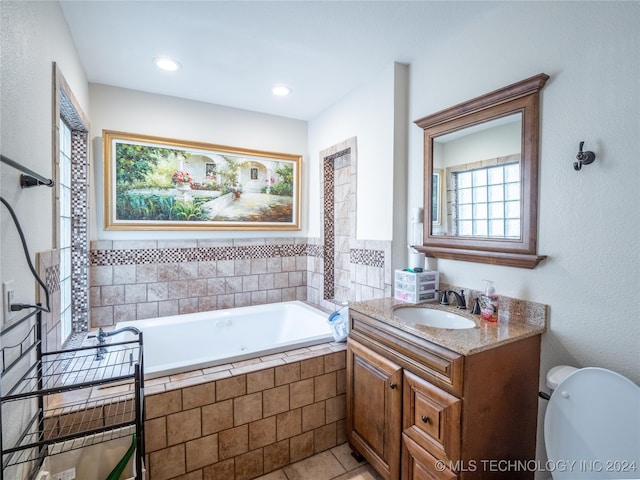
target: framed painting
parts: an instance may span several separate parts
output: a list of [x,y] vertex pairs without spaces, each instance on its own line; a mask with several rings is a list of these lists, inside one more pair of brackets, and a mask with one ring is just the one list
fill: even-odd
[[301,155],[277,153],[104,130],[103,135],[104,161],[105,230],[300,230],[300,201]]

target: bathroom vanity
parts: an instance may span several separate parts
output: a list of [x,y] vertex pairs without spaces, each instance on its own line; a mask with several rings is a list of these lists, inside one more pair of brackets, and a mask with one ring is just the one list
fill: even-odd
[[534,470],[525,462],[535,459],[540,347],[540,336],[545,331],[546,306],[538,304],[513,304],[501,323],[489,323],[469,314],[461,314],[477,322],[474,328],[454,330],[426,326],[401,319],[393,313],[397,308],[422,308],[445,309],[438,305],[418,306],[400,305],[391,298],[354,303],[350,307],[350,332],[347,354],[347,433],[350,445],[359,453],[386,479],[502,479],[534,478]]

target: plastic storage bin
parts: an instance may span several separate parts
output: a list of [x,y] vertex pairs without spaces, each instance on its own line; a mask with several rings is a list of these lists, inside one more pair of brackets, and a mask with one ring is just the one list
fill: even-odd
[[436,300],[437,296],[436,291],[439,287],[439,272],[435,271],[428,271],[416,273],[400,270],[395,270],[395,277],[394,295],[396,299],[415,304]]
[[[71,480],[104,480],[120,460],[131,444],[131,437],[124,437],[116,439],[57,454],[51,455],[45,458],[41,469],[36,477],[36,480],[54,480],[58,479]],[[135,467],[135,453],[129,461],[120,479],[125,480],[134,480],[136,476]],[[146,473],[143,466],[142,478],[146,478]]]

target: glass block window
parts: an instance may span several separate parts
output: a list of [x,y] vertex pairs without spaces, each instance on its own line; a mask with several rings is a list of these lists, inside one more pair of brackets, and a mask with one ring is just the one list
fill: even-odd
[[457,172],[452,172],[451,183],[455,186],[452,201],[453,226],[455,235],[464,236],[480,236],[496,238],[519,238],[521,230],[521,189],[520,162],[504,164]]
[[68,125],[60,118],[59,161],[59,192],[60,196],[59,223],[59,237],[58,242],[60,257],[60,290],[61,302],[60,306],[61,324],[61,342],[65,341],[71,333],[72,325],[71,290],[71,268],[72,248],[71,230],[72,226],[71,211],[71,131]]

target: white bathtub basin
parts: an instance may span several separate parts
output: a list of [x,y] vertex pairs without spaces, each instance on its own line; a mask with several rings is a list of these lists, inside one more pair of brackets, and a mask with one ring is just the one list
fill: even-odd
[[394,314],[397,317],[405,321],[436,328],[451,329],[463,329],[474,328],[476,325],[474,321],[459,315],[446,311],[420,307],[404,307],[395,309]]

